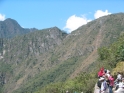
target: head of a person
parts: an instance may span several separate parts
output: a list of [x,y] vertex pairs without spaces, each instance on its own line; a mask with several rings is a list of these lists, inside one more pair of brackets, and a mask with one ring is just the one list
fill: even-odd
[[122,82],[122,79],[118,79],[117,78],[118,82]]
[[105,79],[108,79],[108,75],[105,75]]
[[112,78],[115,78],[113,77],[115,76],[111,75]]
[[117,74],[120,74],[120,72],[117,72]]
[[107,71],[108,70],[104,69],[104,72],[107,73]]
[[104,70],[103,66],[100,70],[102,73]]
[[122,78],[122,82],[124,82],[124,78]]

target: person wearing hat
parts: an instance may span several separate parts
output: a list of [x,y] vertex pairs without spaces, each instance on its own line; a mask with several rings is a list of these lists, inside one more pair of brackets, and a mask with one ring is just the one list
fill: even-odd
[[101,88],[100,93],[109,93],[109,91],[107,83],[105,80],[106,79],[102,77],[99,79],[101,82]]
[[117,82],[117,81],[122,79],[122,76],[120,72],[117,72],[117,79],[114,81]]
[[108,77],[109,79],[110,76],[110,71],[108,69],[106,74]]
[[98,77],[100,78],[101,77],[105,74],[103,66],[98,73]]
[[124,78],[122,78],[122,82],[119,83],[119,88],[113,93],[124,93]]
[[101,82],[102,84],[101,80],[102,82],[101,76],[97,82],[96,86],[95,87],[95,92],[93,93],[100,93],[101,87]]

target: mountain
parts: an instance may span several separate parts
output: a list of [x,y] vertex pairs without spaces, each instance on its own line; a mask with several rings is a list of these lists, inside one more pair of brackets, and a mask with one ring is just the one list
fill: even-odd
[[[64,82],[69,79],[73,79],[79,75],[80,74],[85,72],[88,73],[94,70],[94,68],[98,66],[99,64],[97,58],[98,60],[98,52],[97,50],[101,47],[106,46],[110,46],[113,42],[117,40],[120,35],[123,34],[124,30],[124,15],[123,13],[119,13],[117,14],[113,14],[106,16],[100,18],[92,21],[87,24],[82,26],[68,35],[56,27],[45,29],[44,29],[40,31],[31,32],[25,35],[17,36],[11,39],[3,41],[3,48],[2,50],[3,54],[0,61],[0,68],[1,74],[0,72],[1,79],[0,79],[2,87],[1,91],[7,93],[25,93],[30,92],[28,93],[33,93],[38,90],[43,88],[49,84],[57,82]],[[49,93],[51,92],[47,92],[45,93]]]
[[[17,36],[13,38],[6,40],[3,41],[4,49],[3,47],[3,52],[1,58],[0,65],[1,67],[1,71],[0,76],[2,77],[1,81],[1,85],[4,85],[5,83],[5,91],[12,91],[11,88],[15,90],[16,88],[17,90],[18,86],[23,85],[20,83],[24,83],[23,80],[27,80],[27,82],[29,78],[33,78],[35,74],[39,73],[41,71],[45,71],[45,70],[50,68],[48,68],[48,64],[44,63],[43,63],[47,55],[46,54],[49,50],[53,51],[54,48],[61,44],[61,43],[66,36],[67,34],[63,32],[58,28],[56,27],[51,27],[53,28],[44,29],[37,31],[31,32],[27,34],[19,36]],[[37,68],[33,69],[35,65],[36,67]],[[3,67],[5,68],[2,69],[2,67]],[[13,83],[11,82],[12,80],[13,82]],[[11,86],[12,85],[14,86]],[[11,87],[8,87],[9,86]]]
[[26,29],[21,27],[17,22],[17,21],[14,20],[10,18],[7,19],[3,21],[0,21],[0,38],[11,38],[17,35],[20,35],[25,34],[30,32],[38,30],[36,28]]

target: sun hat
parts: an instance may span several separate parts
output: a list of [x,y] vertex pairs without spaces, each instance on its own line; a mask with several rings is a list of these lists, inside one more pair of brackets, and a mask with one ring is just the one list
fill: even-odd
[[104,80],[103,76],[102,78],[101,76],[99,80],[100,81]]
[[107,69],[107,74],[110,73],[109,69],[108,71]]

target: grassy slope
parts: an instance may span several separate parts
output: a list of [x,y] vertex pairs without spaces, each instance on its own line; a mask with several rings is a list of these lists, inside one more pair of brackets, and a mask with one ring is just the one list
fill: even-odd
[[120,36],[118,40],[113,43],[113,44],[108,47],[105,47],[99,48],[98,55],[99,53],[99,59],[97,59],[101,62],[95,64],[94,71],[93,69],[88,73],[83,73],[79,75],[75,78],[70,80],[68,80],[64,82],[60,82],[52,84],[50,84],[47,86],[43,88],[42,88],[35,92],[36,93],[65,93],[66,90],[68,90],[72,93],[75,92],[79,92],[79,93],[83,91],[85,93],[93,93],[94,87],[97,80],[98,80],[97,75],[98,69],[99,71],[98,67],[100,64],[100,67],[103,67],[110,70],[115,77],[115,79],[118,71],[122,73],[124,76],[124,34]]

